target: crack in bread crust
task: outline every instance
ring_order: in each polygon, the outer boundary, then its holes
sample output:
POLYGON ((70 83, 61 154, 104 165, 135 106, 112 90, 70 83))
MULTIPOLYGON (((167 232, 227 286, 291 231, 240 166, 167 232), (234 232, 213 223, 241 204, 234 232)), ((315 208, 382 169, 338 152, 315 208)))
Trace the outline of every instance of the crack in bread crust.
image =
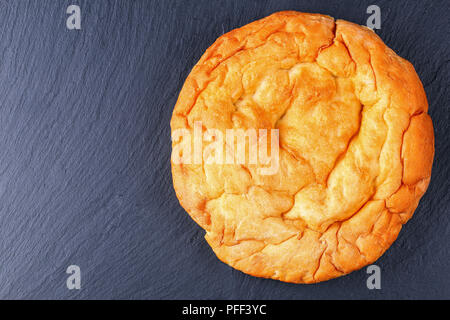
MULTIPOLYGON (((248 274, 297 283, 314 283, 341 276, 375 261, 385 252, 396 238, 403 224, 409 220, 429 184, 434 153, 433 123, 427 113, 428 105, 422 85, 412 66, 389 49, 374 32, 351 23, 321 15, 292 12, 277 13, 223 35, 207 50, 186 80, 173 113, 171 128, 193 130, 194 121, 201 121, 205 127, 224 131, 230 129, 280 129, 280 171, 272 176, 259 176, 256 165, 247 163, 236 165, 181 165, 172 163, 173 183, 181 205, 206 232, 206 239, 220 260, 248 274)), ((181 141, 173 141, 174 148, 181 141)))

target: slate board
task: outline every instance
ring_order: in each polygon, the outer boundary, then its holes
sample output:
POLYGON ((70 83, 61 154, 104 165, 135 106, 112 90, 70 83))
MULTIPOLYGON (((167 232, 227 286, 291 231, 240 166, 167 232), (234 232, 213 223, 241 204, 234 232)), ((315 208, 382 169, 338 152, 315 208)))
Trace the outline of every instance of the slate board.
POLYGON ((450 298, 449 143, 449 1, 264 1, 260 0, 222 1, 195 0, 187 1, 9 1, 1 0, 0 5, 0 298, 65 299, 320 299, 369 299, 450 298), (321 13, 363 24, 367 21, 366 9, 371 3, 381 7, 382 28, 377 32, 391 48, 414 64, 427 92, 436 135, 436 155, 431 184, 414 217, 404 228, 395 244, 377 263, 382 269, 382 290, 367 290, 365 268, 342 278, 315 285, 295 285, 248 276, 219 262, 203 239, 204 234, 179 205, 172 187, 170 168, 170 118, 178 94, 187 75, 207 47, 223 33, 280 10, 292 10, 321 13), (82 31, 71 31, 66 28, 66 7, 71 4, 80 4, 82 15, 82 31), (65 269, 72 264, 80 265, 82 275, 82 290, 67 290, 65 269))

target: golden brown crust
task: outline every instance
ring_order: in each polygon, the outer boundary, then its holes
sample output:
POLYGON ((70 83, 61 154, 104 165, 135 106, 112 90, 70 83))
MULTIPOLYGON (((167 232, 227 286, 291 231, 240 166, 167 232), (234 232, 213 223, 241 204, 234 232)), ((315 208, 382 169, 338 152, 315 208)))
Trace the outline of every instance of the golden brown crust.
MULTIPOLYGON (((174 188, 181 204, 197 223, 206 230, 206 239, 220 260, 248 274, 297 283, 313 283, 341 276, 376 261, 395 240, 403 224, 410 219, 429 183, 434 153, 433 125, 427 113, 428 105, 422 85, 412 65, 398 56, 370 29, 322 15, 293 12, 280 12, 221 36, 205 53, 187 78, 175 107, 171 123, 172 132, 178 129, 192 130, 195 121, 201 121, 204 127, 222 130, 237 128, 278 128, 280 133, 280 170, 273 176, 259 176, 256 165, 172 164, 174 188)), ((173 140, 173 147, 181 141, 173 140)))

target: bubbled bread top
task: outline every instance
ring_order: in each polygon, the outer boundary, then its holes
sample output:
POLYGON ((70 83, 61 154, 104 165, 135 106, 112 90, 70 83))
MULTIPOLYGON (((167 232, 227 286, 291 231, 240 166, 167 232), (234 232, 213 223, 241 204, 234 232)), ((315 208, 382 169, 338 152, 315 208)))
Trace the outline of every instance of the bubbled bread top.
MULTIPOLYGON (((293 12, 280 12, 223 35, 207 50, 186 80, 174 110, 171 124, 172 130, 185 129, 192 132, 195 122, 202 122, 203 130, 214 128, 224 132, 228 129, 279 129, 279 169, 274 175, 260 175, 256 164, 172 164, 174 186, 181 205, 206 232, 206 239, 221 261, 252 275, 300 283, 318 282, 345 274, 375 261, 394 241, 403 225, 412 215, 429 182, 434 152, 433 126, 427 111, 428 105, 422 85, 412 65, 398 56, 370 29, 322 15, 293 12)), ((183 141, 179 139, 172 142, 174 147, 183 141)))

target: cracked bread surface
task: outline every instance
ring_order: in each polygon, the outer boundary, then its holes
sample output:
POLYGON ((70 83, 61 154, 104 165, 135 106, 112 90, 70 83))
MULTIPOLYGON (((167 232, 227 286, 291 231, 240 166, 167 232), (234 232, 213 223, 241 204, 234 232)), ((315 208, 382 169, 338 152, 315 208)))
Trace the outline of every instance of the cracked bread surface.
MULTIPOLYGON (((200 121, 205 129, 279 129, 279 171, 273 175, 260 175, 256 164, 178 164, 172 161, 173 184, 181 205, 206 232, 205 238, 219 259, 231 266, 250 275, 297 283, 315 283, 344 275, 376 261, 393 243, 402 227, 412 216, 430 181, 434 150, 434 133, 424 89, 412 65, 398 56, 370 29, 342 20, 335 20, 328 16, 288 11, 274 14, 223 35, 205 52, 186 80, 174 109, 171 124, 172 132, 181 128, 192 132, 196 121, 200 121)), ((173 139, 173 148, 184 139, 173 139)))

